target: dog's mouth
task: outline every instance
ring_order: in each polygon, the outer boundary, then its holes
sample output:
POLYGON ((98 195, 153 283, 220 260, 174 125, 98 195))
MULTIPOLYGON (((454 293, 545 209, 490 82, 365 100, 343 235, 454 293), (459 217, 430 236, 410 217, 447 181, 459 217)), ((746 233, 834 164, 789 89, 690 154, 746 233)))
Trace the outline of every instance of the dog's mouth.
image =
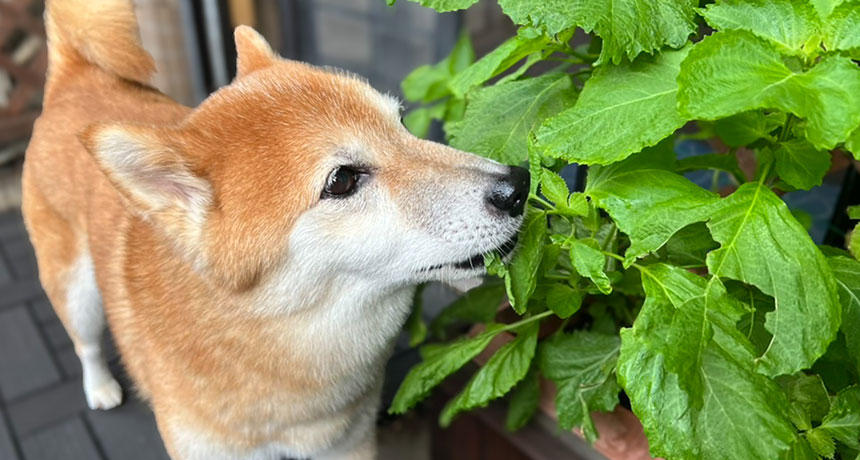
POLYGON ((484 259, 485 255, 495 252, 499 253, 500 258, 504 260, 515 248, 519 236, 515 233, 506 241, 500 245, 488 251, 481 252, 474 255, 467 259, 461 261, 444 264, 434 265, 422 271, 431 271, 448 267, 465 270, 471 270, 484 267, 484 259))

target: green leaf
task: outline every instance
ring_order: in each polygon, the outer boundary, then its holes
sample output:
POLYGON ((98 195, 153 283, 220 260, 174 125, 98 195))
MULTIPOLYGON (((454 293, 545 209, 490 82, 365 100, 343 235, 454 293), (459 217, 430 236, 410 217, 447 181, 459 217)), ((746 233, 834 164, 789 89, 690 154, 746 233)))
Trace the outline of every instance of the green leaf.
POLYGON ((577 312, 581 306, 585 294, 584 291, 574 289, 566 284, 558 283, 554 283, 550 288, 546 296, 546 303, 548 308, 561 318, 567 318, 577 312))
POLYGON ((836 450, 834 442, 831 436, 824 430, 816 428, 808 431, 805 434, 807 440, 814 451, 819 455, 828 458, 833 458, 836 450))
POLYGON ((404 78, 401 84, 401 88, 406 99, 410 101, 417 101, 430 102, 444 97, 450 93, 448 86, 449 80, 474 60, 474 52, 467 33, 462 33, 450 53, 445 59, 434 65, 425 65, 417 68, 404 78))
POLYGON ((557 205, 561 203, 562 207, 567 205, 570 192, 563 178, 554 172, 544 168, 541 173, 541 185, 540 189, 544 196, 557 205))
POLYGON ((832 402, 831 409, 818 428, 824 431, 844 444, 853 449, 860 449, 860 386, 854 385, 839 392, 832 402))
POLYGON ((544 240, 547 229, 546 214, 537 210, 527 213, 519 238, 519 245, 511 260, 505 280, 506 290, 513 309, 520 314, 524 313, 529 299, 534 291, 536 284, 536 277, 543 253, 544 247, 544 240))
POLYGON ((682 172, 706 169, 724 171, 731 174, 740 181, 744 181, 745 175, 738 165, 737 156, 729 154, 707 154, 690 156, 679 160, 676 170, 682 172))
POLYGON ((840 323, 840 307, 834 279, 825 259, 805 231, 792 216, 784 202, 765 186, 757 183, 746 183, 728 197, 720 201, 707 225, 714 239, 721 244, 721 248, 708 254, 707 263, 711 275, 735 279, 753 285, 776 299, 776 309, 766 315, 765 327, 774 336, 767 351, 757 359, 758 370, 770 376, 792 373, 810 366, 826 349, 835 336, 840 323))
POLYGON ((602 293, 607 294, 612 293, 612 287, 609 279, 604 270, 606 263, 606 257, 601 251, 595 241, 591 240, 573 240, 570 244, 570 256, 572 265, 579 274, 592 280, 592 281, 602 293))
POLYGON ((797 438, 789 450, 779 457, 782 460, 819 460, 820 457, 815 453, 807 440, 803 437, 797 437, 797 438))
POLYGON ((686 226, 678 231, 665 243, 666 255, 666 259, 669 263, 682 266, 697 265, 704 266, 707 253, 719 246, 713 239, 704 223, 697 223, 686 226))
POLYGON ((480 353, 499 332, 501 325, 491 325, 485 332, 472 338, 464 339, 448 344, 430 348, 429 352, 424 354, 424 361, 412 368, 405 378, 397 392, 389 409, 389 413, 404 413, 422 399, 428 395, 431 389, 437 385, 446 377, 455 372, 480 353))
POLYGON ((560 426, 567 430, 577 426, 582 427, 586 437, 591 443, 598 437, 590 417, 591 412, 613 410, 618 403, 619 388, 614 375, 620 344, 618 336, 585 331, 578 331, 570 334, 557 334, 542 343, 539 352, 539 362, 542 373, 556 384, 557 390, 555 401, 560 426))
POLYGON ((783 53, 801 54, 814 51, 819 41, 809 42, 812 38, 817 36, 819 20, 812 6, 805 1, 789 0, 725 0, 707 6, 702 14, 711 27, 721 30, 745 30, 776 44, 783 53), (805 45, 810 46, 812 50, 804 49, 805 45))
POLYGON ((794 139, 781 143, 773 152, 776 160, 775 167, 780 178, 790 185, 798 189, 807 190, 816 186, 821 185, 823 176, 830 169, 831 158, 829 152, 821 151, 802 139, 794 139))
POLYGON ((827 415, 830 405, 829 396, 821 377, 817 375, 807 375, 801 372, 790 376, 781 376, 776 380, 782 388, 789 400, 789 414, 796 427, 801 430, 808 430, 812 428, 812 422, 819 422, 827 415))
POLYGON ((438 12, 446 12, 466 9, 479 0, 409 0, 413 2, 418 3, 426 7, 432 8, 438 12))
POLYGON ((403 123, 410 132, 417 137, 426 137, 433 119, 440 119, 444 116, 446 105, 443 101, 432 106, 413 109, 403 118, 403 123))
MULTIPOLYGON (((711 209, 718 201, 718 196, 694 184, 682 176, 662 169, 652 169, 647 165, 637 170, 634 163, 628 168, 626 162, 619 165, 590 169, 586 192, 599 206, 607 211, 620 229, 630 237, 631 243, 625 254, 625 265, 629 266, 636 259, 661 247, 675 232, 692 223, 706 220, 711 214, 711 209)), ((629 161, 634 161, 639 158, 633 157, 629 161)))
POLYGON ((442 311, 431 323, 430 328, 435 336, 445 338, 445 328, 459 321, 467 323, 486 323, 492 321, 504 297, 505 292, 502 283, 492 282, 477 287, 467 292, 442 311))
POLYGON ((785 119, 785 115, 781 113, 767 114, 760 110, 744 112, 717 120, 714 124, 714 128, 717 135, 728 145, 732 147, 737 147, 746 146, 759 139, 763 138, 776 140, 769 134, 777 127, 783 125, 785 119))
POLYGON ((506 41, 476 62, 457 74, 450 84, 450 89, 456 97, 463 97, 468 91, 504 71, 531 54, 542 50, 551 42, 551 38, 531 28, 520 28, 517 35, 506 41))
POLYGON ((758 108, 778 109, 793 113, 807 121, 801 132, 811 143, 821 149, 830 149, 847 138, 853 129, 860 125, 860 68, 847 57, 827 56, 805 73, 798 73, 788 68, 774 46, 744 31, 730 31, 713 34, 696 45, 682 64, 678 80, 678 103, 682 115, 692 118, 711 120, 758 108))
POLYGON ((845 146, 847 150, 851 152, 856 160, 860 160, 860 127, 857 127, 851 134, 845 142, 845 146))
POLYGON ((825 47, 829 50, 841 50, 845 51, 860 50, 860 16, 860 4, 856 0, 845 3, 835 8, 832 13, 824 23, 823 39, 825 47))
POLYGON ((688 53, 689 48, 676 51, 666 51, 655 57, 641 57, 634 62, 616 66, 599 66, 585 85, 576 105, 545 121, 536 133, 538 145, 551 157, 562 157, 568 161, 589 164, 609 164, 623 159, 647 146, 654 145, 683 125, 685 120, 676 111, 677 78, 681 62, 688 53))
POLYGON ((847 209, 847 213, 850 219, 851 219, 855 220, 860 219, 860 205, 855 205, 853 206, 849 206, 847 209))
POLYGON ((457 396, 447 403, 440 415, 440 425, 444 427, 449 426, 454 417, 461 412, 475 408, 486 406, 489 401, 504 395, 518 382, 526 375, 535 352, 537 342, 538 322, 532 322, 522 328, 515 339, 501 347, 480 369, 457 396))
POLYGON ((414 306, 410 315, 406 322, 405 327, 408 332, 410 337, 409 344, 410 347, 414 347, 425 341, 427 334, 427 327, 422 317, 423 303, 422 295, 425 285, 423 284, 417 288, 413 297, 413 302, 414 306))
POLYGON ((848 353, 854 361, 856 367, 860 371, 860 261, 842 256, 827 258, 828 262, 836 281, 842 308, 842 317, 841 328, 846 340, 848 353))
POLYGON ((570 77, 564 74, 550 74, 539 77, 497 84, 470 92, 468 98, 468 103, 463 119, 446 127, 450 144, 459 149, 481 155, 506 164, 517 165, 523 162, 527 156, 529 132, 546 118, 553 115, 563 108, 571 105, 577 96, 571 84, 570 77))
POLYGON ((646 300, 632 328, 621 330, 622 344, 618 364, 619 381, 630 398, 633 411, 643 423, 652 455, 681 459, 777 458, 780 452, 786 451, 797 436, 784 411, 787 403, 779 388, 769 379, 753 370, 752 362, 754 357, 750 344, 736 329, 735 324, 742 311, 728 298, 718 279, 709 281, 680 268, 657 264, 641 268, 646 300))
POLYGON ((666 45, 677 48, 685 44, 689 35, 695 31, 694 10, 697 2, 686 0, 633 0, 621 2, 609 0, 498 0, 502 9, 514 22, 542 27, 550 34, 555 34, 578 25, 587 32, 593 31, 603 39, 600 62, 620 63, 625 57, 631 60, 643 52, 650 53, 666 45))
POLYGON ((810 2, 813 6, 821 19, 825 19, 828 18, 834 9, 836 7, 843 3, 846 0, 810 0, 810 2))
POLYGON ((506 418, 506 426, 508 430, 514 431, 519 429, 526 425, 531 419, 538 408, 540 397, 540 385, 539 374, 537 371, 537 366, 533 365, 527 375, 522 379, 512 391, 508 410, 506 418))

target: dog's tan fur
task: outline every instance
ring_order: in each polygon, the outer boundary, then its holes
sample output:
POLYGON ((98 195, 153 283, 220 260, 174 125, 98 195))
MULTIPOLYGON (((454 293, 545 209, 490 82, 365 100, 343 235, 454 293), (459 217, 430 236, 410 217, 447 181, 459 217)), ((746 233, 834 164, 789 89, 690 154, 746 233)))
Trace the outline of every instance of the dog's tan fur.
MULTIPOLYGON (((91 264, 108 321, 126 367, 141 394, 150 401, 167 448, 173 458, 267 458, 285 455, 366 458, 374 456, 373 422, 383 364, 417 279, 393 282, 365 302, 397 311, 372 313, 388 316, 368 338, 361 337, 361 313, 329 312, 326 307, 339 302, 339 277, 327 275, 306 299, 280 299, 279 289, 303 261, 290 261, 300 227, 334 236, 348 234, 334 214, 313 218, 336 149, 358 144, 375 165, 377 186, 404 220, 427 220, 420 196, 426 187, 471 187, 477 174, 497 173, 500 168, 474 156, 412 137, 402 127, 390 102, 353 77, 278 58, 260 36, 248 28, 237 28, 238 78, 193 110, 171 100, 146 84, 155 70, 152 60, 139 44, 132 6, 126 0, 54 0, 48 4, 49 74, 42 115, 36 123, 23 174, 23 212, 38 259, 41 282, 72 339, 87 372, 89 358, 100 353, 91 328, 74 315, 99 315, 102 310, 76 306, 91 264), (337 327, 355 343, 339 341, 337 327)), ((87 393, 93 407, 108 408, 119 402, 109 387, 113 379, 96 371, 87 393)))

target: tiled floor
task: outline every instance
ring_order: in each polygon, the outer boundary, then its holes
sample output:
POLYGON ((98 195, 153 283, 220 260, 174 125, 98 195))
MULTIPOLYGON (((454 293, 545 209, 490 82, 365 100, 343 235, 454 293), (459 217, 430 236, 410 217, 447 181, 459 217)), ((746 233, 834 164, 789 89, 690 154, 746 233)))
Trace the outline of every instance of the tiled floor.
MULTIPOLYGON (((86 405, 80 381, 80 366, 69 339, 39 285, 33 252, 18 212, 0 213, 0 460, 115 460, 159 460, 168 458, 158 433, 151 413, 145 405, 128 394, 123 405, 110 411, 90 411, 86 405)), ((111 366, 117 375, 123 375, 116 355, 111 353, 111 366)), ((124 388, 129 388, 128 382, 122 382, 124 388)))

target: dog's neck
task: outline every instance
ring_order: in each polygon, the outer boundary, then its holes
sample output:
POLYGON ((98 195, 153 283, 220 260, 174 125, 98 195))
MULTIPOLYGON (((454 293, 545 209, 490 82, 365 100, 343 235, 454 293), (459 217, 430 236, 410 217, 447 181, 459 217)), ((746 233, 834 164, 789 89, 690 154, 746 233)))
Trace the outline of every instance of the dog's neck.
POLYGON ((289 346, 296 347, 292 351, 311 358, 318 366, 318 370, 332 376, 349 375, 370 379, 372 373, 380 372, 411 309, 416 285, 397 285, 385 284, 376 277, 319 267, 301 260, 290 260, 280 268, 271 272, 253 289, 243 296, 252 314, 275 319, 289 329, 289 346))

